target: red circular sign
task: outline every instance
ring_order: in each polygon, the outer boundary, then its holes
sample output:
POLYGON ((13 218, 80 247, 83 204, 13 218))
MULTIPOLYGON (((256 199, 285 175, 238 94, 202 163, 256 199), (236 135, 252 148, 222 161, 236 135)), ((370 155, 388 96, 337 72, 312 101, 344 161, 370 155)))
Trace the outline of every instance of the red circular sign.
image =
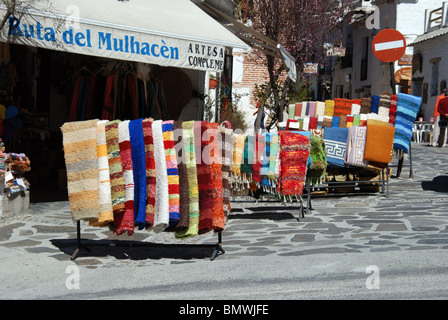
POLYGON ((396 61, 401 58, 404 54, 406 50, 406 41, 404 36, 398 31, 394 29, 385 29, 378 33, 373 40, 372 44, 372 48, 375 55, 378 59, 384 62, 392 62, 396 61))

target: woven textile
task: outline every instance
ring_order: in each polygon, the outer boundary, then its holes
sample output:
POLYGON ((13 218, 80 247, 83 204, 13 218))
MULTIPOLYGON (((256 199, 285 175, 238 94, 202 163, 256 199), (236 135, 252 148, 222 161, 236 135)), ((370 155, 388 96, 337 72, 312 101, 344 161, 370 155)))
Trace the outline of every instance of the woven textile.
POLYGON ((126 120, 119 123, 119 140, 120 152, 122 163, 124 184, 125 188, 125 211, 121 219, 114 219, 115 233, 120 235, 126 232, 131 236, 134 232, 134 184, 133 167, 131 151, 131 146, 129 128, 130 120, 126 120))
POLYGON ((348 99, 335 98, 334 101, 334 114, 332 115, 337 116, 346 115, 351 113, 352 105, 352 101, 348 99))
POLYGON ((391 95, 391 99, 389 111, 389 122, 392 126, 396 123, 395 122, 397 107, 397 95, 391 95))
POLYGON ((332 127, 332 125, 333 117, 331 116, 324 116, 323 123, 323 128, 332 127))
POLYGON ((391 102, 391 95, 387 93, 383 93, 380 97, 378 110, 378 114, 383 117, 387 119, 389 123, 390 106, 391 102))
POLYGON ((303 104, 301 103, 296 103, 294 107, 295 111, 294 116, 292 119, 296 118, 300 118, 302 113, 302 108, 303 104))
POLYGON ((347 118, 347 122, 346 127, 349 128, 352 126, 353 126, 354 118, 354 116, 352 115, 348 115, 347 118))
POLYGON ((107 123, 105 128, 106 132, 106 141, 108 156, 109 169, 111 189, 111 198, 114 215, 123 214, 125 209, 125 193, 123 176, 123 172, 121 160, 118 136, 118 126, 121 120, 115 120, 107 123))
POLYGON ((154 223, 153 228, 155 232, 159 232, 164 231, 169 224, 169 199, 168 180, 164 145, 162 127, 162 120, 156 120, 152 123, 152 127, 154 146, 154 156, 156 172, 157 172, 156 179, 155 208, 154 223))
POLYGON ((333 116, 332 119, 332 127, 339 127, 340 119, 340 117, 338 116, 333 116))
POLYGON ((232 172, 231 179, 232 185, 232 189, 238 191, 242 188, 243 182, 241 171, 241 166, 243 159, 246 135, 242 134, 235 134, 233 138, 233 153, 232 172))
MULTIPOLYGON (((222 174, 223 196, 223 208, 226 221, 231 209, 230 199, 231 193, 230 177, 233 157, 233 130, 230 128, 226 128, 220 125, 219 129, 221 134, 221 139, 222 165, 222 174)), ((261 182, 261 176, 260 179, 261 182)))
POLYGON ((311 163, 308 167, 307 175, 310 179, 310 185, 316 185, 320 184, 322 180, 325 175, 327 164, 325 145, 323 138, 319 136, 312 134, 310 138, 310 153, 311 163))
POLYGON ((324 116, 318 116, 318 120, 316 129, 321 129, 323 128, 324 116))
POLYGON ((252 171, 252 167, 254 155, 254 141, 255 137, 251 135, 246 135, 245 140, 243 152, 243 157, 240 169, 241 173, 245 182, 251 180, 252 171))
POLYGON ((395 135, 393 147, 396 150, 400 150, 407 154, 409 150, 409 147, 412 136, 412 130, 413 126, 422 102, 422 98, 407 94, 399 93, 397 96, 397 109, 395 121, 395 135))
POLYGON ((314 116, 311 116, 309 120, 309 123, 308 130, 315 129, 317 129, 318 123, 318 118, 314 116))
POLYGON ((180 197, 179 192, 179 176, 177 164, 177 158, 175 150, 174 139, 173 125, 174 121, 172 120, 162 121, 163 145, 164 143, 166 165, 167 171, 168 186, 169 212, 169 224, 167 230, 172 231, 179 221, 179 207, 180 203, 179 201, 180 197))
POLYGON ((261 185, 265 187, 269 186, 268 171, 269 173, 269 165, 270 149, 271 133, 267 132, 268 133, 263 133, 264 139, 265 142, 263 155, 262 160, 262 165, 260 173, 261 179, 261 185))
POLYGON ((315 116, 316 106, 316 102, 309 102, 309 109, 308 114, 311 118, 312 115, 313 117, 315 116))
POLYGON ((294 120, 295 112, 295 104, 291 104, 287 107, 289 107, 288 115, 288 119, 292 120, 293 118, 294 120))
POLYGON ((334 115, 335 101, 333 100, 327 100, 326 99, 325 104, 324 116, 332 117, 334 115))
POLYGON ((347 115, 345 114, 341 114, 339 117, 339 127, 341 127, 346 128, 347 126, 347 115))
POLYGON ((369 97, 365 97, 361 99, 361 105, 360 114, 367 114, 371 112, 371 98, 369 97))
POLYGON ((349 128, 346 146, 347 146, 345 163, 351 166, 366 167, 368 163, 364 159, 364 154, 366 139, 367 127, 362 127, 354 126, 349 128))
POLYGON ((221 150, 219 144, 220 135, 219 130, 219 125, 216 123, 207 123, 207 130, 209 134, 210 141, 209 145, 210 155, 210 166, 212 190, 213 203, 213 207, 212 228, 215 232, 219 232, 225 230, 225 219, 223 207, 223 194, 222 171, 222 155, 221 150))
POLYGON ((309 108, 309 102, 302 102, 302 106, 300 118, 302 118, 302 119, 308 114, 309 108))
POLYGON ((183 134, 182 125, 182 121, 174 121, 173 126, 175 149, 177 160, 177 164, 179 176, 179 221, 175 228, 176 232, 182 231, 187 229, 189 225, 189 190, 188 175, 185 156, 183 134))
POLYGON ((310 134, 323 138, 324 130, 325 129, 313 129, 309 131, 312 133, 310 134))
POLYGON ((329 165, 337 166, 340 167, 345 165, 346 150, 346 146, 348 134, 348 128, 341 128, 337 127, 335 128, 325 128, 324 133, 324 139, 326 150, 327 161, 329 165))
POLYGON ((269 164, 268 175, 268 179, 270 182, 271 187, 276 187, 278 179, 279 177, 277 172, 276 174, 276 169, 277 161, 280 155, 280 149, 279 145, 280 141, 279 136, 276 132, 271 135, 270 144, 269 164))
POLYGON ((353 115, 360 114, 361 106, 361 99, 353 99, 352 101, 352 105, 351 114, 353 115))
POLYGON ((367 129, 365 149, 364 156, 364 160, 371 162, 383 163, 386 164, 392 161, 392 152, 395 130, 395 128, 390 126, 385 126, 371 125, 367 124, 367 129))
POLYGON ((310 143, 308 137, 294 132, 282 131, 279 136, 280 142, 281 174, 281 194, 284 196, 298 196, 302 195, 307 168, 307 164, 310 151, 310 143))
POLYGON ((135 225, 140 231, 146 227, 146 206, 147 192, 146 187, 147 183, 146 174, 146 161, 144 140, 142 123, 142 119, 138 119, 130 121, 129 126, 131 149, 131 153, 133 168, 134 190, 134 217, 135 225))
POLYGON ((376 95, 372 95, 371 98, 370 112, 373 113, 378 113, 380 98, 380 97, 376 95))
POLYGON ((319 101, 316 102, 316 106, 315 115, 317 117, 326 115, 325 114, 325 102, 319 101))
POLYGON ((98 205, 98 175, 96 143, 97 118, 95 120, 65 123, 61 128, 63 139, 64 154, 67 173, 67 180, 68 196, 72 218, 73 221, 97 219, 99 210, 98 205))
POLYGON ((199 195, 197 174, 197 170, 195 146, 195 138, 194 121, 187 121, 182 123, 182 138, 185 157, 185 161, 187 170, 189 194, 189 222, 188 229, 176 232, 175 234, 176 238, 185 238, 198 235, 199 215, 199 195))
POLYGON ((260 134, 256 134, 255 139, 254 158, 254 162, 252 165, 252 180, 259 186, 261 183, 261 174, 262 160, 264 149, 264 136, 260 134))
POLYGON ((97 147, 99 190, 99 210, 98 219, 88 221, 90 225, 99 226, 107 226, 111 222, 113 222, 113 213, 111 195, 110 175, 107 151, 106 139, 105 126, 108 120, 102 120, 97 123, 97 147))
POLYGON ((360 126, 360 114, 354 114, 353 117, 353 126, 360 126))
POLYGON ((196 153, 197 167, 197 171, 199 194, 199 234, 203 234, 212 230, 213 226, 213 187, 212 183, 210 166, 207 161, 210 159, 210 151, 209 147, 210 139, 209 133, 207 130, 207 121, 198 121, 201 132, 200 140, 201 152, 200 154, 196 153))
POLYGON ((146 198, 146 228, 152 228, 154 224, 155 207, 156 187, 156 171, 154 155, 154 143, 152 129, 152 124, 154 120, 150 118, 147 118, 142 121, 143 134, 144 138, 145 151, 146 165, 146 183, 147 187, 146 189, 147 193, 146 198))

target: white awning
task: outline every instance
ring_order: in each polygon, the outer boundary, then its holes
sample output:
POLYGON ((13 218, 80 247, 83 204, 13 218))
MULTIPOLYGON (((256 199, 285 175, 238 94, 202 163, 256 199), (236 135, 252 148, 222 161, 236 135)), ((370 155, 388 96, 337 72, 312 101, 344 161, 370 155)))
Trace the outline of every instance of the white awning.
MULTIPOLYGON (((51 0, 47 1, 23 0, 15 7, 14 16, 7 21, 0 34, 0 41, 26 45, 67 52, 168 66, 211 71, 223 71, 225 47, 248 49, 246 44, 199 8, 189 0, 132 0, 128 1, 106 0, 51 0)), ((1 18, 7 14, 7 8, 2 2, 0 9, 1 18)))

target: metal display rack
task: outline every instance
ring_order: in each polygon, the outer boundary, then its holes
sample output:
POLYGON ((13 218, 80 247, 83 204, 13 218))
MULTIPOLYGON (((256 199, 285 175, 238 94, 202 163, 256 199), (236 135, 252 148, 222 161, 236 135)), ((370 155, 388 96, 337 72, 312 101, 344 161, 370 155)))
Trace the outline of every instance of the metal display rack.
MULTIPOLYGON (((149 247, 162 246, 162 244, 151 243, 145 242, 134 242, 130 243, 126 242, 122 242, 119 240, 111 240, 110 242, 106 243, 98 241, 96 242, 90 243, 88 247, 82 244, 81 233, 81 225, 79 219, 77 222, 77 246, 74 252, 71 257, 71 260, 75 260, 78 256, 81 249, 83 249, 88 252, 92 252, 89 247, 93 246, 98 247, 149 247)), ((210 259, 211 261, 215 260, 217 256, 226 253, 222 246, 222 232, 217 232, 218 238, 218 242, 215 244, 183 244, 183 246, 190 247, 213 247, 213 251, 210 259)))

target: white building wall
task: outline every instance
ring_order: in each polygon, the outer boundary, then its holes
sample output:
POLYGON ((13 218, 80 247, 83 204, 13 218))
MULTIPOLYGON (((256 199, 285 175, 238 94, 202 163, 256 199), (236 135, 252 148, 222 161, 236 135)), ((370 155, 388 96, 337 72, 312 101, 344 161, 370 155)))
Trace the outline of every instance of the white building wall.
POLYGON ((414 52, 421 55, 422 59, 422 68, 421 72, 417 71, 413 74, 413 79, 419 78, 423 78, 423 86, 427 85, 427 103, 423 103, 424 120, 429 121, 433 114, 437 97, 441 94, 440 89, 440 85, 442 81, 448 82, 448 53, 446 45, 448 40, 448 34, 447 34, 418 43, 414 45, 414 52), (438 78, 434 78, 432 72, 432 65, 431 61, 436 61, 440 57, 439 66, 439 74, 438 78), (434 81, 436 81, 437 91, 435 95, 431 94, 431 87, 434 81))

